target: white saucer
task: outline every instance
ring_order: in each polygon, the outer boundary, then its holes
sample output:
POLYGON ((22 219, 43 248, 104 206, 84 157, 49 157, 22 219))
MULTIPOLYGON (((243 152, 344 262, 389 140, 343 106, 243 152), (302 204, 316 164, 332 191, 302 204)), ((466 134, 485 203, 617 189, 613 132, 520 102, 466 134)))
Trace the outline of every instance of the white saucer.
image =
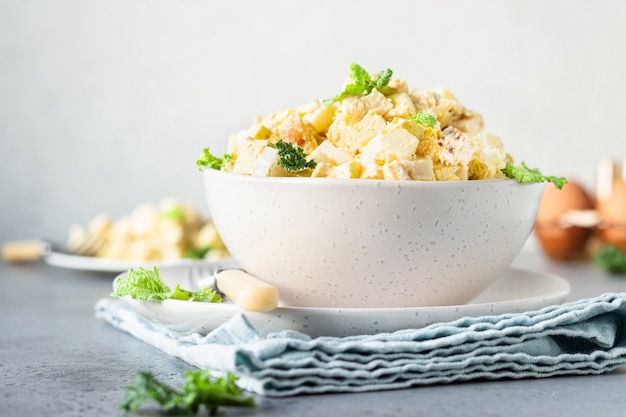
MULTIPOLYGON (((389 332, 410 328, 421 328, 433 323, 450 321, 467 316, 493 315, 534 310, 563 302, 570 292, 570 285, 566 280, 553 274, 523 269, 511 268, 489 288, 470 303, 464 305, 408 308, 334 308, 280 307, 269 313, 245 313, 251 324, 262 334, 270 333, 288 329, 300 331, 313 337, 322 336, 345 336, 389 332)), ((175 332, 206 334, 242 311, 239 307, 231 303, 216 304, 175 300, 155 301, 138 301, 127 297, 122 298, 136 313, 175 332)), ((194 289, 188 281, 187 266, 161 267, 160 273, 167 285, 173 287, 178 283, 184 288, 194 289)))

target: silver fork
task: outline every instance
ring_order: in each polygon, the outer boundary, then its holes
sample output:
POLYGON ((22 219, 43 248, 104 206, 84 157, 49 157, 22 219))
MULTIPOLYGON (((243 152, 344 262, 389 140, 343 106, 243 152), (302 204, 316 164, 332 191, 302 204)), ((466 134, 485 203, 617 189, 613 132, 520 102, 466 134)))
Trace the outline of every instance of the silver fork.
POLYGON ((210 263, 208 264, 192 265, 188 267, 187 277, 190 288, 197 289, 201 286, 209 287, 219 295, 225 301, 229 300, 225 293, 220 290, 219 289, 216 284, 216 276, 220 271, 224 270, 225 266, 214 263, 210 263))
POLYGON ((220 269, 219 266, 212 263, 207 264, 189 265, 187 272, 188 285, 192 288, 195 289, 199 288, 199 283, 202 281, 207 281, 212 280, 213 282, 210 286, 214 286, 215 279, 214 274, 220 269))
MULTIPOLYGON (((211 282, 209 286, 216 287, 215 283, 217 274, 220 270, 238 268, 237 264, 234 260, 224 259, 225 260, 206 262, 198 261, 191 262, 188 267, 187 273, 188 285, 192 288, 198 288, 199 283, 202 279, 211 282)), ((207 285, 203 283, 205 287, 207 285)))

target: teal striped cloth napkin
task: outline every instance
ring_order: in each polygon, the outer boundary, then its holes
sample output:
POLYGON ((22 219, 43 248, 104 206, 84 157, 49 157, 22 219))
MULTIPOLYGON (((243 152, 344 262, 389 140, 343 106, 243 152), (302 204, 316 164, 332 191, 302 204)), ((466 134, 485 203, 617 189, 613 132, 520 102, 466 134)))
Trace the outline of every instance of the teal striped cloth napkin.
POLYGON ((525 313, 463 318, 451 322, 434 324, 420 329, 408 329, 395 332, 339 338, 329 337, 311 338, 305 334, 293 331, 261 335, 250 325, 243 312, 207 335, 191 334, 175 334, 138 316, 120 300, 102 299, 96 305, 96 316, 148 343, 199 368, 207 368, 218 373, 229 371, 239 376, 240 385, 245 389, 266 396, 286 396, 330 392, 358 392, 402 388, 480 379, 504 379, 539 378, 560 375, 587 375, 607 372, 626 364, 626 293, 611 294, 549 307, 525 313))

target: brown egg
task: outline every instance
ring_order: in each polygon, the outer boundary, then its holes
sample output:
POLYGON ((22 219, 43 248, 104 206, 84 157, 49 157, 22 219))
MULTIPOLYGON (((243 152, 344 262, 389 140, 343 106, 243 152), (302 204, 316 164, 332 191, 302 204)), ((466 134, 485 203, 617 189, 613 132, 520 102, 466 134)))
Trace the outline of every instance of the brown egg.
POLYGON ((592 228, 567 225, 560 223, 565 214, 574 210, 588 210, 593 208, 593 201, 584 188, 577 182, 571 180, 560 190, 556 189, 552 183, 546 185, 537 217, 535 227, 535 233, 544 252, 550 257, 557 259, 575 259, 584 256, 587 243, 593 232, 592 228))
POLYGON ((599 229, 599 237, 606 243, 616 245, 626 252, 626 182, 622 180, 616 180, 613 184, 610 196, 597 202, 597 210, 601 223, 599 229))

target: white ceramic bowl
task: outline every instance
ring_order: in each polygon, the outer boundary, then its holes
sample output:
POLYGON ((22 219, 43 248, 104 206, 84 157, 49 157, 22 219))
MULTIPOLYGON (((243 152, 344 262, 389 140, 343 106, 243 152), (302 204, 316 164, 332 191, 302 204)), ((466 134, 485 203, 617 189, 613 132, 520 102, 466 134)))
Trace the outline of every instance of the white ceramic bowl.
POLYGON ((463 304, 474 298, 505 272, 531 232, 543 191, 543 184, 522 185, 513 180, 438 182, 311 178, 251 177, 208 169, 203 174, 208 208, 225 245, 236 260, 250 273, 278 287, 282 305, 317 307, 410 307, 463 304))

